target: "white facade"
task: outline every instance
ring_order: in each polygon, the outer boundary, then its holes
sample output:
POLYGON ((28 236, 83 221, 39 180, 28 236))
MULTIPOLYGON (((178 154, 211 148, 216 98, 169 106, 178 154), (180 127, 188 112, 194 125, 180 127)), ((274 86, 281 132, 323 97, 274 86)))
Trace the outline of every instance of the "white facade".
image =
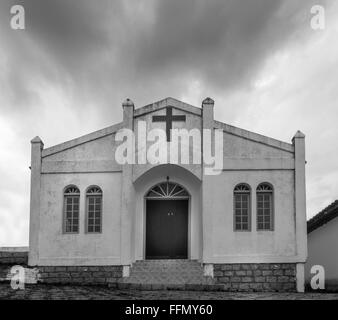
MULTIPOLYGON (((145 259, 145 194, 152 186, 169 179, 183 186, 189 192, 188 245, 188 258, 198 260, 205 264, 222 263, 298 263, 297 269, 301 275, 307 254, 305 192, 305 150, 304 135, 298 131, 290 144, 231 126, 214 120, 212 99, 206 99, 200 109, 170 98, 135 110, 130 100, 123 104, 123 122, 76 139, 45 149, 42 142, 38 137, 32 140, 30 245, 29 264, 42 266, 55 265, 131 265, 134 261, 145 259), (223 167, 219 175, 205 175, 204 164, 133 164, 119 165, 115 159, 115 152, 118 144, 115 140, 115 133, 122 128, 136 129, 139 121, 145 121, 148 131, 153 128, 165 129, 166 123, 152 121, 153 115, 166 115, 166 107, 172 107, 174 115, 186 115, 186 121, 173 122, 173 128, 198 129, 210 129, 213 134, 216 129, 223 130, 223 167), (93 234, 85 233, 85 191, 91 185, 98 185, 103 191, 102 233, 93 234), (63 191, 67 185, 76 185, 80 191, 80 215, 79 232, 75 234, 64 234, 62 226, 63 212, 63 191), (245 183, 251 187, 251 231, 239 232, 234 230, 234 187, 240 183, 245 183), (256 187, 264 181, 273 186, 273 204, 274 226, 272 231, 257 231, 256 187)), ((136 146, 136 155, 141 151, 136 146)), ((299 287, 303 283, 300 277, 299 287)))
POLYGON ((325 277, 325 289, 337 289, 338 285, 338 246, 336 245, 338 242, 338 219, 335 218, 317 228, 308 234, 308 259, 305 268, 305 278, 307 283, 310 283, 311 279, 317 271, 315 269, 315 273, 311 274, 311 268, 318 265, 324 267, 325 277))

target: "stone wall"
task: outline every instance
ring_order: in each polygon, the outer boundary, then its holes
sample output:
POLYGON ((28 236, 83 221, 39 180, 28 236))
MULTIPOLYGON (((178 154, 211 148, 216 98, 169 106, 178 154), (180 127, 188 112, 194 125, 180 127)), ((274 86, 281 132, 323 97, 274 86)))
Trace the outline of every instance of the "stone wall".
POLYGON ((1 264, 0 265, 0 282, 5 281, 6 281, 8 273, 10 272, 10 267, 9 265, 1 264))
POLYGON ((296 264, 271 264, 267 263, 265 264, 214 264, 214 276, 216 283, 223 284, 225 285, 225 289, 231 291, 265 291, 296 292, 296 264))
POLYGON ((39 266, 39 282, 45 283, 72 284, 105 284, 117 281, 122 277, 122 266, 39 266))
POLYGON ((17 251, 13 248, 12 250, 7 248, 3 250, 0 247, 0 282, 2 281, 6 281, 7 278, 9 273, 12 266, 16 265, 27 266, 28 260, 28 251, 17 251))
POLYGON ((28 252, 26 251, 1 251, 0 249, 0 265, 16 265, 14 264, 21 265, 27 265, 28 259, 28 252))

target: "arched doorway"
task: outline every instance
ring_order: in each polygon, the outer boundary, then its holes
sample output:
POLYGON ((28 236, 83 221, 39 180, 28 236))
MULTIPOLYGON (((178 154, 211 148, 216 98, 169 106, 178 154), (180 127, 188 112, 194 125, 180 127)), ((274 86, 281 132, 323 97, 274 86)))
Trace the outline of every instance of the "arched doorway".
POLYGON ((152 187, 145 195, 146 221, 146 248, 145 253, 146 259, 188 259, 188 230, 189 202, 190 196, 185 188, 178 184, 168 180, 152 187))

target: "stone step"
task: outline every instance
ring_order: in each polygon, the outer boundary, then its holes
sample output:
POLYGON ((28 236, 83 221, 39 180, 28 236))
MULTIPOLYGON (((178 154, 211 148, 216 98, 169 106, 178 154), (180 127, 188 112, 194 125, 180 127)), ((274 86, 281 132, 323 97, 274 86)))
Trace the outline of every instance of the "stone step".
POLYGON ((192 268, 186 267, 169 267, 157 266, 159 267, 152 266, 146 267, 148 266, 141 266, 143 267, 138 266, 134 266, 130 269, 133 271, 133 270, 139 272, 184 272, 196 272, 194 273, 202 272, 203 274, 203 267, 190 267, 192 268))
POLYGON ((131 269, 132 272, 137 272, 137 273, 141 272, 150 273, 157 272, 164 273, 171 272, 175 273, 176 272, 191 273, 195 273, 195 274, 199 273, 203 274, 203 268, 201 267, 190 267, 192 268, 186 267, 164 267, 162 266, 158 267, 150 266, 149 267, 145 266, 139 267, 141 266, 133 266, 131 269))
POLYGON ((123 280, 118 283, 145 284, 153 283, 160 284, 183 284, 181 285, 190 284, 209 284, 214 284, 214 280, 198 279, 171 279, 158 279, 154 278, 150 280, 148 279, 144 279, 136 278, 138 279, 123 280))
POLYGON ((164 264, 168 265, 177 264, 183 265, 184 264, 201 264, 198 260, 192 259, 194 260, 186 259, 147 259, 143 260, 137 260, 136 259, 135 264, 164 264))
POLYGON ((199 273, 203 274, 203 272, 204 272, 202 267, 198 268, 168 268, 158 267, 158 268, 151 266, 153 267, 146 268, 148 267, 137 268, 139 267, 133 267, 131 268, 131 272, 133 272, 133 271, 138 273, 142 272, 143 273, 179 273, 177 272, 184 273, 190 273, 199 274, 199 273))
POLYGON ((196 262, 192 263, 188 263, 184 262, 180 263, 174 262, 176 263, 170 263, 150 262, 145 262, 147 263, 141 262, 135 262, 132 266, 136 268, 136 267, 140 267, 140 268, 144 267, 148 267, 161 268, 159 267, 166 268, 199 268, 203 266, 200 263, 196 262))
POLYGON ((180 263, 170 263, 162 262, 164 263, 154 262, 155 263, 150 262, 144 263, 140 262, 136 262, 131 269, 131 274, 136 273, 186 273, 203 274, 203 268, 200 264, 196 263, 197 262, 188 264, 186 262, 180 263))
POLYGON ((134 266, 132 267, 153 267, 158 268, 162 267, 169 268, 199 268, 203 266, 199 264, 198 263, 192 264, 155 264, 157 263, 152 264, 148 263, 149 264, 136 263, 132 265, 134 266))
POLYGON ((167 284, 159 283, 136 283, 114 282, 109 282, 108 285, 109 288, 116 288, 122 290, 139 290, 148 291, 169 290, 202 291, 227 291, 228 289, 227 285, 221 284, 197 284, 199 283, 193 284, 194 283, 185 284, 165 283, 167 284))
POLYGON ((185 290, 186 286, 193 285, 209 286, 214 284, 214 278, 204 276, 203 265, 196 260, 172 260, 166 259, 164 260, 144 260, 136 261, 132 266, 130 270, 130 276, 124 278, 117 282, 111 281, 112 286, 116 283, 122 284, 130 287, 138 287, 142 286, 142 289, 147 288, 151 285, 156 287, 165 288, 165 286, 174 287, 181 286, 180 288, 185 290))
POLYGON ((151 274, 143 273, 134 273, 134 272, 130 274, 129 279, 135 279, 140 278, 153 279, 157 278, 158 279, 201 279, 208 278, 201 274, 191 274, 171 273, 149 273, 151 274))
POLYGON ((197 265, 201 266, 201 263, 196 260, 175 259, 173 259, 159 260, 161 259, 157 260, 139 260, 135 261, 133 265, 164 265, 169 266, 178 265, 182 266, 187 265, 197 265))
POLYGON ((182 272, 178 271, 174 272, 167 272, 163 271, 159 272, 160 271, 152 272, 147 272, 135 271, 131 271, 130 276, 130 277, 135 276, 135 277, 142 276, 142 275, 150 277, 153 276, 159 277, 160 276, 164 277, 169 276, 169 275, 173 277, 177 276, 182 277, 204 277, 204 276, 203 272, 182 272))

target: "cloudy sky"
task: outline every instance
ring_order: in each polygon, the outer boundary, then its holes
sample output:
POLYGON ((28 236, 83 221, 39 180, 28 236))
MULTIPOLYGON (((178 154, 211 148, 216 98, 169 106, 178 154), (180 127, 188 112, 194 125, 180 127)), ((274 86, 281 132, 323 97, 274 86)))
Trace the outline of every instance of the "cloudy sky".
POLYGON ((216 101, 215 114, 217 120, 288 142, 299 128, 306 134, 307 158, 307 215, 311 217, 338 197, 338 89, 338 2, 319 0, 73 0, 0 0, 0 245, 28 245, 30 156, 30 140, 38 134, 48 147, 110 125, 122 120, 121 102, 127 97, 131 98, 137 107, 171 96, 197 106, 209 95, 216 101), (15 4, 23 4, 26 14, 26 30, 12 30, 10 26, 10 7, 15 4), (310 23, 313 16, 310 11, 313 5, 323 5, 326 13, 326 26, 324 30, 313 30, 310 23))

